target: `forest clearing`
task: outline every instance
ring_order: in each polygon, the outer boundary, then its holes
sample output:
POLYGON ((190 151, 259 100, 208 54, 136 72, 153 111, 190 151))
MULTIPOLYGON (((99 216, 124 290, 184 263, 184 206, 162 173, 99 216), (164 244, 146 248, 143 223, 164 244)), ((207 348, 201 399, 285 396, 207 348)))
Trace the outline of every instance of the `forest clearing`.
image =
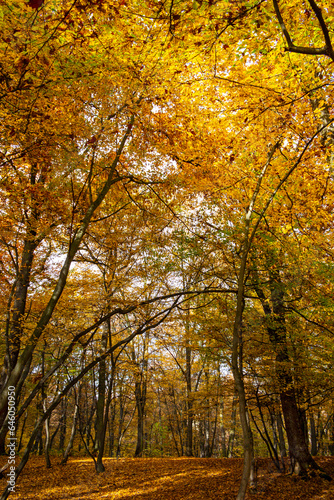
MULTIPOLYGON (((242 468, 242 459, 210 459, 188 458, 133 459, 127 458, 105 460, 106 470, 102 475, 96 475, 91 460, 81 458, 73 459, 65 466, 59 465, 59 459, 54 458, 52 470, 47 470, 42 458, 33 458, 26 468, 16 494, 12 495, 13 500, 65 500, 73 498, 87 500, 234 500, 238 491, 242 468)), ((275 472, 273 465, 269 459, 258 459, 257 470, 257 490, 252 493, 247 493, 246 500, 332 500, 334 496, 334 483, 318 477, 308 482, 299 477, 275 472)), ((334 458, 319 458, 319 464, 334 476, 334 458)))

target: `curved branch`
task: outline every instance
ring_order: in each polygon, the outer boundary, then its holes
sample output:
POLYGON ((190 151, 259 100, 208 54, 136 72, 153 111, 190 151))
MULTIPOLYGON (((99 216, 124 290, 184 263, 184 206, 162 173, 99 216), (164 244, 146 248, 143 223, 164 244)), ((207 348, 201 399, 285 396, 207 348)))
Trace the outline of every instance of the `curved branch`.
POLYGON ((278 0, 273 0, 273 3, 277 19, 280 25, 283 34, 286 40, 288 47, 285 48, 286 51, 291 52, 302 54, 313 55, 319 56, 320 55, 324 55, 330 57, 334 62, 334 53, 329 34, 327 27, 322 15, 321 9, 317 5, 314 0, 308 0, 310 5, 316 16, 321 28, 325 41, 325 45, 321 48, 296 46, 293 42, 287 29, 280 11, 278 3, 278 0))

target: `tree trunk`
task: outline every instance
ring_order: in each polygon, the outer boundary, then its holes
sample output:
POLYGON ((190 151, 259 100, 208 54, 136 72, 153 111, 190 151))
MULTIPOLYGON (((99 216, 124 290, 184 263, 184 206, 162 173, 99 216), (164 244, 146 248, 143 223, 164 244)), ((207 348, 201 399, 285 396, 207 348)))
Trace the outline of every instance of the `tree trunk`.
POLYGON ((330 437, 331 441, 328 447, 329 448, 329 452, 331 456, 334 456, 334 414, 333 414, 330 419, 330 437))
MULTIPOLYGON (((45 441, 44 450, 46 462, 46 466, 47 468, 51 468, 51 463, 49 454, 50 442, 50 435, 49 424, 51 416, 50 414, 50 416, 46 418, 44 423, 45 431, 45 441)), ((46 401, 47 397, 45 384, 43 384, 41 389, 42 393, 42 405, 43 411, 45 414, 47 410, 47 406, 46 401)), ((43 352, 42 350, 42 377, 44 377, 45 373, 45 352, 47 345, 45 341, 43 352)))
MULTIPOLYGON (((43 434, 42 427, 39 427, 34 443, 31 450, 33 454, 35 452, 42 456, 43 450, 43 434)), ((36 424, 43 413, 44 412, 43 407, 43 402, 39 397, 36 403, 36 409, 37 411, 36 424)))
POLYGON ((145 411, 147 388, 147 370, 148 362, 145 355, 146 346, 144 342, 144 349, 142 358, 140 362, 136 361, 136 354, 133 347, 132 354, 132 358, 134 363, 137 370, 135 374, 135 395, 137 414, 137 441, 135 453, 134 457, 141 457, 143 454, 145 446, 144 423, 145 415, 145 411))
POLYGON ((311 413, 309 419, 310 417, 310 427, 311 447, 311 455, 313 456, 317 455, 317 441, 316 428, 315 424, 314 417, 313 413, 311 413))
POLYGON ((113 390, 112 398, 113 402, 111 408, 109 424, 109 457, 112 457, 114 453, 115 437, 115 431, 116 409, 116 401, 115 384, 113 384, 112 392, 113 390))
POLYGON ((235 390, 233 396, 231 413, 231 417, 229 429, 229 433, 227 449, 227 457, 229 458, 233 457, 234 443, 235 436, 236 420, 236 413, 238 401, 238 395, 236 389, 235 390))
POLYGON ((20 437, 18 446, 17 451, 19 452, 21 450, 22 446, 22 441, 26 424, 28 412, 26 411, 25 410, 23 422, 22 424, 20 437))
POLYGON ((60 420, 60 428, 59 441, 58 448, 60 451, 64 451, 66 434, 67 424, 67 398, 62 398, 61 402, 61 406, 62 414, 60 420))
MULTIPOLYGON (((239 398, 239 411, 240 419, 243 435, 243 441, 244 459, 242 476, 237 496, 237 500, 243 500, 245 496, 248 483, 251 477, 252 470, 254 463, 253 438, 249 418, 249 414, 246 400, 246 396, 243 378, 242 365, 242 319, 244 304, 244 298, 243 293, 244 287, 243 283, 244 275, 244 270, 241 270, 239 276, 237 304, 237 310, 235 315, 235 319, 233 335, 232 364, 232 369, 235 385, 239 398)), ((242 264, 246 266, 246 260, 242 264)))
POLYGON ((143 455, 144 447, 144 418, 145 414, 144 413, 146 401, 146 380, 144 380, 135 382, 135 392, 137 412, 137 443, 135 453, 135 457, 140 457, 143 455))
MULTIPOLYGON (((95 436, 95 449, 98 453, 95 465, 97 473, 104 472, 105 468, 102 461, 105 442, 105 431, 104 418, 105 402, 106 380, 106 360, 104 359, 99 362, 98 383, 98 397, 96 407, 96 420, 95 427, 96 431, 95 436)), ((106 321, 103 326, 101 341, 101 349, 100 356, 104 353, 107 348, 108 336, 108 325, 106 321)))
POLYGON ((279 410, 276 416, 276 418, 279 439, 280 456, 281 455, 282 462, 284 465, 284 460, 283 460, 287 455, 285 441, 284 435, 282 418, 281 413, 279 410))
MULTIPOLYGON (((45 439, 44 450, 46 462, 46 466, 47 468, 51 468, 51 463, 49 454, 50 448, 50 432, 49 425, 50 417, 48 417, 45 421, 44 426, 45 424, 45 439)), ((46 410, 46 403, 44 399, 43 406, 45 412, 46 410)))
POLYGON ((269 275, 272 309, 264 295, 263 291, 256 286, 256 292, 260 299, 263 307, 266 319, 269 338, 274 348, 276 355, 275 370, 279 385, 280 397, 286 432, 289 445, 289 453, 293 460, 298 464, 301 475, 307 475, 308 469, 320 469, 313 459, 309 451, 305 437, 304 428, 300 413, 298 408, 291 368, 291 363, 288 351, 284 304, 284 293, 283 286, 281 282, 279 270, 272 269, 272 261, 269 275))
MULTIPOLYGON (((18 277, 16 281, 12 318, 10 320, 10 313, 8 313, 8 318, 6 326, 6 353, 0 377, 0 391, 5 391, 5 387, 11 373, 17 362, 21 345, 23 318, 25 313, 27 296, 30 281, 30 277, 35 250, 38 245, 33 239, 27 239, 24 244, 20 268, 18 272, 18 277)), ((5 442, 7 431, 7 424, 0 434, 0 454, 5 448, 5 442)), ((0 430, 4 423, 7 415, 7 404, 0 409, 0 430)), ((15 395, 18 400, 20 393, 20 389, 16 383, 16 388, 15 395)), ((37 235, 35 234, 30 236, 33 238, 37 235)))
POLYGON ((189 321, 187 318, 186 333, 186 368, 185 372, 186 380, 186 395, 187 411, 186 434, 186 456, 190 457, 193 456, 193 409, 192 392, 191 369, 191 357, 192 351, 191 347, 189 343, 189 321))
POLYGON ((80 387, 78 391, 77 391, 75 403, 75 407, 73 415, 72 425, 70 438, 64 454, 63 458, 61 462, 61 465, 65 465, 67 462, 71 451, 73 447, 74 439, 76 431, 78 417, 79 405, 79 399, 80 387))
MULTIPOLYGON (((91 202, 84 215, 80 224, 71 240, 67 254, 51 296, 25 346, 18 358, 18 351, 17 339, 13 338, 13 352, 10 359, 7 364, 9 368, 13 365, 9 375, 5 374, 2 378, 2 384, 0 396, 0 427, 5 420, 7 412, 7 390, 9 386, 13 386, 17 388, 17 398, 19 392, 18 388, 22 374, 27 366, 29 367, 36 346, 51 318, 66 285, 71 265, 88 228, 94 213, 104 200, 113 185, 120 180, 115 173, 119 160, 131 133, 134 121, 134 116, 131 116, 127 129, 124 133, 114 159, 110 166, 107 179, 103 184, 94 201, 91 202), (17 359, 14 367, 12 361, 17 359)), ((23 262, 23 256, 21 265, 22 273, 23 293, 17 295, 17 301, 14 309, 16 316, 13 322, 14 329, 17 327, 22 329, 20 318, 22 318, 22 311, 25 307, 25 302, 30 279, 30 270, 34 252, 34 245, 38 245, 41 240, 42 234, 39 241, 35 241, 37 235, 30 229, 30 238, 26 238, 25 247, 27 250, 27 262, 23 262), (28 281, 26 284, 26 275, 28 281)), ((31 176, 36 176, 32 166, 32 171, 31 176)), ((36 220, 37 216, 33 214, 34 219, 36 220)), ((31 184, 36 183, 33 179, 31 184)))

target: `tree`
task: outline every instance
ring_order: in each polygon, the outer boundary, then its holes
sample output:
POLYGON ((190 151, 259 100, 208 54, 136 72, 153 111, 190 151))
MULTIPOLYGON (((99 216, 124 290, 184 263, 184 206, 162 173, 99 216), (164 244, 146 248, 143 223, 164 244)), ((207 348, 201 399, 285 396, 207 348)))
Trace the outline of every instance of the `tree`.
MULTIPOLYGON (((143 105, 144 114, 153 106, 147 92, 147 84, 140 83, 135 70, 128 72, 133 51, 137 51, 128 35, 127 15, 118 19, 126 32, 120 31, 118 37, 106 27, 104 15, 112 17, 112 12, 102 14, 98 6, 92 7, 88 17, 83 4, 65 4, 57 10, 43 4, 40 11, 34 13, 29 5, 13 5, 14 16, 9 16, 4 35, 9 41, 19 39, 29 30, 29 46, 8 42, 6 63, 3 67, 3 114, 5 119, 3 144, 4 184, 3 196, 6 209, 2 213, 6 228, 13 222, 17 232, 16 240, 12 238, 12 231, 4 235, 5 260, 12 259, 13 272, 7 281, 7 349, 2 374, 1 418, 3 424, 6 414, 6 387, 15 385, 18 394, 30 367, 34 351, 53 314, 65 287, 70 267, 90 225, 107 196, 116 184, 133 176, 127 172, 125 148, 132 137, 134 161, 137 166, 146 153, 134 154, 139 147, 133 143, 145 141, 145 126, 138 135, 133 128, 135 117, 143 105), (64 255, 64 262, 57 279, 53 276, 48 279, 56 284, 47 289, 51 299, 33 314, 39 318, 29 327, 28 341, 23 342, 27 334, 24 319, 27 311, 27 297, 33 286, 32 276, 44 272, 46 261, 41 258, 37 261, 37 251, 44 255, 46 242, 49 249, 47 253, 48 261, 59 252, 64 255), (124 44, 128 53, 116 63, 106 57, 100 58, 100 43, 108 46, 107 55, 118 44, 124 44), (44 14, 49 16, 48 30, 45 30, 44 14), (82 74, 86 75, 85 85, 81 84, 82 74), (52 105, 52 114, 45 115, 52 105), (20 186, 18 192, 12 186, 20 186), (13 302, 13 314, 9 313, 13 302), (17 98, 21 104, 17 107, 17 98)), ((152 53, 154 70, 160 56, 152 53)), ((153 67, 145 65, 145 71, 149 74, 153 67)), ((148 26, 140 27, 145 33, 148 26)))

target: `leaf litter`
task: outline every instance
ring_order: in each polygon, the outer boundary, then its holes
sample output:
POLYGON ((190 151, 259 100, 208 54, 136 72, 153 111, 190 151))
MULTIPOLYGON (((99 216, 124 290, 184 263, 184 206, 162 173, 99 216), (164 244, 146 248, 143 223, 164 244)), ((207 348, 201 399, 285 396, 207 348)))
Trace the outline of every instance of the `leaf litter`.
MULTIPOLYGON (((32 457, 18 480, 15 493, 9 497, 13 500, 63 500, 67 499, 92 500, 234 500, 238 491, 242 468, 242 459, 238 458, 225 459, 205 458, 122 458, 118 460, 111 458, 103 460, 107 471, 96 475, 93 462, 84 458, 73 458, 64 466, 60 465, 60 458, 52 458, 52 469, 46 469, 43 457, 32 457)), ((334 481, 330 482, 318 476, 307 481, 294 475, 278 473, 269 459, 257 459, 257 491, 247 493, 247 500, 334 500, 334 481)), ((316 459, 321 466, 334 478, 334 456, 316 459)), ((4 488, 6 483, 3 478, 2 483, 4 488)))

